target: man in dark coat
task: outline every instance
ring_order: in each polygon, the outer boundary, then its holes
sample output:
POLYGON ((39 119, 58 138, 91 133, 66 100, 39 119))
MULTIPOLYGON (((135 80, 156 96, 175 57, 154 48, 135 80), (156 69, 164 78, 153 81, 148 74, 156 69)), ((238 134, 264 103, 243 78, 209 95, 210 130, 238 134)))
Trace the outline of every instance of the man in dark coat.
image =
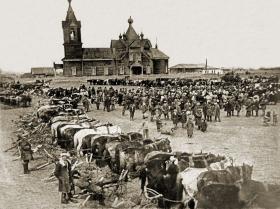
POLYGON ((241 106, 242 106, 240 101, 238 99, 235 104, 235 109, 237 112, 237 116, 239 117, 240 116, 241 106))
POLYGON ((54 176, 58 179, 59 183, 59 187, 58 189, 60 193, 61 191, 61 203, 63 204, 67 204, 69 201, 76 202, 70 198, 73 196, 71 194, 71 187, 73 180, 72 182, 71 167, 71 163, 69 159, 70 155, 69 153, 62 153, 60 158, 55 167, 54 176))
POLYGON ((174 129, 177 129, 177 125, 179 121, 179 116, 177 111, 176 108, 171 116, 172 120, 172 121, 174 125, 174 129))
POLYGON ((31 144, 26 140, 28 139, 21 137, 23 136, 18 135, 18 141, 19 139, 18 147, 20 154, 21 159, 22 161, 24 172, 24 174, 29 174, 30 172, 28 168, 28 164, 30 160, 33 160, 32 152, 33 154, 33 152, 31 148, 31 144))
POLYGON ((132 103, 129 107, 130 117, 131 122, 134 118, 134 114, 135 114, 136 107, 134 103, 132 103))
POLYGON ((103 109, 104 111, 107 110, 107 112, 110 112, 111 100, 109 96, 110 95, 106 95, 104 98, 104 108, 103 109))
POLYGON ((162 122, 160 118, 161 117, 157 117, 156 119, 156 123, 157 131, 160 132, 162 127, 162 122))
POLYGON ((84 108, 86 112, 89 112, 90 103, 89 99, 85 96, 82 101, 83 105, 84 108))
POLYGON ((252 112, 252 111, 253 107, 252 109, 253 103, 253 102, 251 98, 249 98, 246 103, 246 117, 250 117, 252 112))
POLYGON ((192 118, 188 118, 190 119, 188 120, 186 125, 188 137, 191 138, 193 135, 194 124, 192 120, 192 118))
POLYGON ((97 95, 96 98, 96 102, 95 100, 97 110, 99 110, 100 106, 101 100, 100 96, 97 95))
POLYGON ((203 120, 201 123, 200 131, 201 130, 203 132, 205 132, 207 129, 207 124, 206 120, 203 120))
POLYGON ((154 120, 154 118, 156 114, 156 109, 155 105, 151 105, 149 109, 151 114, 151 122, 155 121, 154 120))
POLYGON ((195 117, 195 125, 199 126, 198 127, 198 129, 199 131, 201 127, 202 115, 202 109, 200 105, 199 106, 199 102, 194 108, 193 111, 193 113, 195 117))
POLYGON ((182 129, 183 128, 185 128, 187 120, 187 115, 186 110, 183 110, 181 116, 182 129))

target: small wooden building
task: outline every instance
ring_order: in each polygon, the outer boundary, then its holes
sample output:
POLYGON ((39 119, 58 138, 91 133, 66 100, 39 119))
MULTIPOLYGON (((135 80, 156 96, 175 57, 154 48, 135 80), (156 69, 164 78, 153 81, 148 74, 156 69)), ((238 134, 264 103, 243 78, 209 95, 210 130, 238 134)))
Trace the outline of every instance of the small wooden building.
POLYGON ((178 64, 169 68, 169 72, 170 74, 183 73, 202 73, 203 70, 205 70, 205 64, 178 64))
POLYGON ((44 77, 55 76, 55 72, 54 68, 50 67, 34 67, 32 68, 31 69, 31 73, 33 77, 44 77))

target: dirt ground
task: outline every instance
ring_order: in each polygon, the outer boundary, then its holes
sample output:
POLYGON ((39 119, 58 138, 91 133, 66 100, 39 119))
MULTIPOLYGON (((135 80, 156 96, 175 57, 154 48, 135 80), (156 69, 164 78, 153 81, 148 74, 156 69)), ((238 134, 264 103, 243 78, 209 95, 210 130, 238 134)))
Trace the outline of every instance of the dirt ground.
MULTIPOLYGON (((237 164, 244 162, 248 162, 254 165, 253 178, 256 180, 280 184, 280 133, 279 129, 280 125, 267 127, 263 126, 262 117, 257 117, 245 118, 244 111, 241 116, 228 118, 222 112, 221 123, 215 122, 209 123, 208 129, 206 133, 195 130, 193 138, 189 139, 186 136, 186 130, 181 128, 177 129, 174 136, 168 138, 171 140, 173 151, 200 152, 200 151, 232 156, 237 164)), ((72 204, 65 206, 60 205, 56 181, 48 183, 43 182, 42 179, 47 177, 51 172, 53 165, 39 171, 35 171, 28 175, 22 175, 22 166, 19 160, 14 160, 18 156, 13 156, 14 150, 5 153, 4 150, 10 147, 12 141, 16 139, 14 131, 17 129, 14 122, 19 116, 34 110, 31 108, 11 108, 1 105, 1 121, 0 160, 0 209, 39 209, 78 208, 78 204, 72 204)), ((129 121, 129 114, 127 111, 125 116, 121 116, 121 107, 117 107, 117 110, 110 112, 103 111, 103 109, 97 111, 95 106, 93 105, 90 112, 88 113, 90 117, 98 119, 102 121, 108 121, 121 127, 124 132, 135 131, 139 131, 142 120, 141 111, 136 112, 134 121, 129 121)), ((150 123, 150 137, 161 137, 156 131, 155 123, 150 123)), ((275 110, 280 116, 280 104, 272 106, 268 106, 267 110, 275 110)), ((44 163, 41 158, 31 162, 31 168, 44 163)), ((172 126, 171 121, 165 121, 167 126, 172 126)), ((137 193, 140 191, 133 191, 137 193)))
MULTIPOLYGON (((195 129, 193 138, 187 138, 187 134, 186 129, 182 129, 180 122, 174 136, 168 136, 159 134, 156 130, 155 123, 150 123, 150 138, 168 137, 171 141, 173 151, 198 152, 209 152, 222 155, 232 156, 237 164, 244 162, 247 162, 254 165, 253 179, 261 181, 265 181, 269 183, 280 183, 280 133, 279 126, 271 126, 267 127, 263 126, 263 117, 254 117, 246 118, 244 111, 240 117, 226 117, 224 112, 221 117, 222 122, 209 122, 207 132, 203 133, 195 129)), ((120 126, 124 132, 137 131, 141 128, 142 118, 141 111, 136 111, 134 121, 129 121, 129 112, 127 111, 125 116, 121 115, 120 108, 116 111, 108 112, 101 110, 97 111, 95 106, 93 105, 89 116, 105 121, 111 122, 120 126)), ((276 106, 274 105, 268 106, 267 110, 274 110, 280 114, 280 103, 276 106)), ((167 127, 173 127, 172 122, 163 120, 167 127)))

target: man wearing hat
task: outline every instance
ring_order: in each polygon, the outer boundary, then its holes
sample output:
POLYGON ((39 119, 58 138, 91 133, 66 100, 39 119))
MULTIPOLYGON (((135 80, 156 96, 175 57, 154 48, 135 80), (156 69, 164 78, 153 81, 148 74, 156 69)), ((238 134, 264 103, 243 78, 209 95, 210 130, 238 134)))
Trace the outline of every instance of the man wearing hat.
POLYGON ((160 132, 162 127, 162 122, 159 116, 157 117, 156 118, 156 123, 157 131, 160 132))
POLYGON ((246 117, 250 117, 251 116, 253 103, 251 96, 247 101, 246 104, 246 117))
POLYGON ((149 108, 151 114, 151 118, 150 119, 152 123, 154 120, 154 118, 156 114, 156 106, 153 104, 151 104, 149 108))
POLYGON ((179 121, 179 116, 177 111, 176 108, 171 116, 172 120, 172 121, 174 125, 174 129, 177 129, 177 125, 179 121))
POLYGON ((129 107, 130 117, 130 121, 133 121, 134 120, 134 116, 136 108, 135 104, 133 102, 132 105, 131 103, 129 107))
POLYGON ((191 117, 189 117, 189 118, 186 125, 187 130, 187 134, 190 139, 193 135, 194 124, 191 117))
POLYGON ((169 109, 169 107, 167 101, 164 101, 164 104, 162 106, 162 111, 164 115, 164 117, 167 121, 169 118, 169 113, 168 115, 169 109))
POLYGON ((216 121, 221 122, 220 115, 220 107, 218 103, 216 101, 214 104, 214 109, 215 119, 215 123, 216 121))
POLYGON ((22 161, 24 172, 24 174, 29 174, 30 172, 28 168, 28 164, 30 160, 33 160, 33 155, 32 157, 33 152, 31 148, 31 144, 27 141, 27 139, 20 135, 18 135, 18 147, 20 154, 20 156, 22 161))
POLYGON ((70 198, 72 197, 71 193, 71 185, 72 181, 71 168, 71 163, 69 159, 70 158, 70 154, 68 153, 61 153, 61 156, 59 160, 56 164, 55 167, 54 176, 58 179, 59 183, 59 187, 58 189, 60 193, 61 191, 61 203, 63 204, 67 204, 69 201, 74 202, 76 202, 70 198))
POLYGON ((183 128, 185 128, 187 120, 187 115, 186 110, 183 110, 181 116, 182 129, 183 128))
POLYGON ((145 139, 149 139, 149 123, 148 118, 145 118, 145 120, 142 124, 142 127, 141 127, 143 130, 143 138, 145 139))

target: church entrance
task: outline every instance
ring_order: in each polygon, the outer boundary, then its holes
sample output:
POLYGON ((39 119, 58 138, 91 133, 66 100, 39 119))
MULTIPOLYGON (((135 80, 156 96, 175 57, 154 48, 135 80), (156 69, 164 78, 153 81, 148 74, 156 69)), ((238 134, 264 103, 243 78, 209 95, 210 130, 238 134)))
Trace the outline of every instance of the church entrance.
POLYGON ((131 73, 134 75, 141 75, 142 73, 142 66, 132 66, 131 69, 131 73))

